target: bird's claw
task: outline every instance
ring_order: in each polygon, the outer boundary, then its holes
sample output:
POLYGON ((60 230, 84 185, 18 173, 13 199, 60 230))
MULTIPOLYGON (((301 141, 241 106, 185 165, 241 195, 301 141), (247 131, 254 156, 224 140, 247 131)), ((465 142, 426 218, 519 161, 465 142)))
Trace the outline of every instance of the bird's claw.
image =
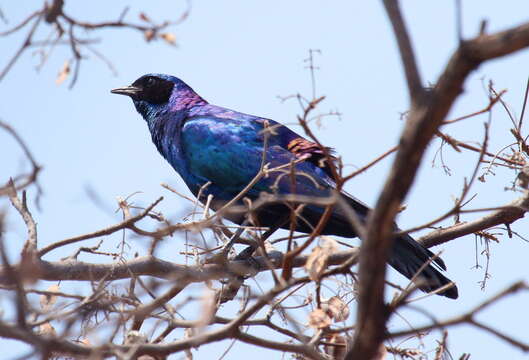
POLYGON ((204 262, 206 264, 226 264, 228 261, 230 256, 230 252, 232 249, 232 244, 228 243, 224 245, 220 251, 206 258, 204 262))

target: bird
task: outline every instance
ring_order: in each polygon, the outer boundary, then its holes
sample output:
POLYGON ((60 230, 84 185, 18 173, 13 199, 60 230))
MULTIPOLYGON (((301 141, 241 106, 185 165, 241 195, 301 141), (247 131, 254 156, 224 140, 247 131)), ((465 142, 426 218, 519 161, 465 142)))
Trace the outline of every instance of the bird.
MULTIPOLYGON (((222 216, 236 224, 248 224, 249 220, 256 226, 288 229, 310 234, 323 216, 326 201, 335 194, 354 211, 358 220, 364 224, 371 210, 368 206, 347 192, 336 190, 336 174, 331 163, 336 159, 333 150, 305 138, 286 126, 273 120, 247 114, 211 104, 205 100, 183 81, 172 75, 151 73, 141 76, 129 86, 112 89, 111 93, 130 97, 137 111, 146 122, 153 142, 159 152, 177 172, 194 195, 204 204, 211 194, 210 207, 214 210, 225 210, 226 204, 233 204, 247 211, 225 211, 222 216), (292 207, 305 198, 306 203, 299 207, 295 221, 291 221, 292 207), (265 163, 268 170, 265 176, 258 177, 265 163), (249 202, 257 206, 244 207, 249 202), (239 194, 244 190, 243 199, 239 194)), ((416 281, 418 288, 427 293, 445 287, 436 294, 453 299, 458 298, 458 290, 454 283, 440 272, 447 270, 444 261, 407 234, 395 235, 388 264, 406 277, 416 281)), ((321 230, 320 235, 331 235, 348 238, 357 237, 357 232, 342 206, 334 206, 326 224, 321 230)), ((395 223, 394 232, 400 231, 395 223)))

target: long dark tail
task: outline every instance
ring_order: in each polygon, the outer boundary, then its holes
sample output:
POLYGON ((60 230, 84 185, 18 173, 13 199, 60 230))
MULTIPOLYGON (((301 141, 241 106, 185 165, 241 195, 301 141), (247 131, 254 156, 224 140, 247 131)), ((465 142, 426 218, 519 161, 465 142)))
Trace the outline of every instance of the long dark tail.
MULTIPOLYGON (((410 235, 404 235, 395 239, 392 254, 389 260, 390 265, 409 279, 413 278, 425 263, 428 263, 417 277, 419 289, 429 293, 452 282, 437 269, 446 270, 444 262, 439 258, 434 258, 435 254, 417 242, 410 235)), ((321 233, 325 235, 333 235, 351 238, 357 236, 346 216, 341 213, 339 209, 336 209, 321 233)), ((296 225, 296 230, 301 232, 310 233, 320 220, 323 209, 319 207, 309 205, 304 208, 302 215, 303 221, 299 220, 296 225)), ((289 208, 281 204, 270 205, 259 213, 259 225, 264 226, 274 226, 281 217, 290 212, 289 208)), ((344 194, 345 199, 362 220, 366 219, 369 212, 369 208, 350 195, 344 194)), ((454 299, 458 297, 458 291, 455 285, 437 294, 454 299)), ((290 229, 290 223, 280 226, 286 229, 290 229)), ((400 231, 395 224, 395 232, 400 231)))
MULTIPOLYGON (((436 267, 446 271, 445 263, 438 257, 433 260, 430 260, 436 256, 432 252, 417 242, 407 234, 395 239, 392 255, 390 256, 389 263, 392 267, 409 279, 415 276, 424 264, 430 261, 432 262, 424 267, 417 278, 419 288, 426 292, 430 292, 450 283, 452 281, 444 276, 436 267)), ((455 300, 458 296, 458 288, 454 285, 438 294, 455 300)))

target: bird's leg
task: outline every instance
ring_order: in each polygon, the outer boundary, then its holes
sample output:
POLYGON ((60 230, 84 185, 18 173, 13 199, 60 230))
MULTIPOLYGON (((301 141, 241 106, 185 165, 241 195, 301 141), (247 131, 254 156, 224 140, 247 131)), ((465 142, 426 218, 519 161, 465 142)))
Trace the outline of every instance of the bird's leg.
POLYGON ((228 242, 224 244, 220 251, 212 256, 207 258, 204 263, 211 263, 222 264, 226 263, 229 253, 233 246, 240 237, 249 223, 247 220, 244 220, 237 229, 232 235, 228 242))
MULTIPOLYGON (((284 216, 279 218, 277 222, 275 223, 265 231, 258 241, 259 245, 254 245, 250 245, 235 257, 236 260, 245 260, 251 257, 258 246, 262 249, 263 253, 266 254, 266 251, 264 245, 265 240, 269 238, 272 234, 289 221, 290 216, 284 216)), ((245 219, 240 225, 227 243, 222 248, 220 252, 207 259, 205 263, 222 263, 226 262, 229 252, 233 246, 240 237, 244 231, 246 226, 250 224, 249 220, 245 219)))
POLYGON ((220 254, 221 254, 226 258, 229 252, 235 243, 240 237, 244 231, 246 226, 249 224, 249 221, 245 219, 240 225, 230 239, 222 248, 220 254))
MULTIPOLYGON (((266 254, 264 243, 273 233, 286 224, 289 220, 291 216, 284 216, 279 218, 277 222, 275 223, 265 231, 258 241, 261 248, 264 254, 266 254)), ((238 254, 236 258, 237 260, 241 259, 246 259, 250 257, 256 249, 256 245, 250 245, 238 254)))

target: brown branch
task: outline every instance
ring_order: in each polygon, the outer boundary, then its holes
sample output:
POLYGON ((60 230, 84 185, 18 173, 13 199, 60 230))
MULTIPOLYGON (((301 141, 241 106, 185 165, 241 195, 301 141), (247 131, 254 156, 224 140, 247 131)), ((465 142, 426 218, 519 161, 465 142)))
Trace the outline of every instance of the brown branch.
POLYGON ((422 138, 420 133, 414 135, 414 127, 420 124, 420 119, 414 119, 417 115, 417 107, 424 103, 425 93, 423 89, 409 37, 398 4, 397 0, 384 0, 384 6, 392 24, 399 48, 406 76, 412 109, 400 143, 394 164, 375 208, 370 214, 365 238, 362 244, 359 271, 359 288, 357 318, 357 327, 352 346, 346 355, 345 359, 350 360, 355 358, 372 359, 376 354, 382 343, 388 314, 384 300, 384 292, 386 264, 389 254, 392 241, 391 236, 393 220, 410 185, 420 161, 421 155, 429 141, 428 132, 422 138), (409 164, 404 163, 404 157, 409 158, 409 164), (414 144, 415 140, 419 140, 420 144, 414 144))
MULTIPOLYGON (((217 215, 213 215, 203 220, 182 224, 173 224, 165 226, 152 232, 139 229, 135 224, 142 219, 146 217, 149 213, 164 197, 161 197, 139 214, 114 225, 94 232, 73 237, 56 242, 49 245, 39 251, 39 257, 43 256, 49 252, 60 247, 81 241, 111 234, 124 229, 129 229, 140 235, 158 238, 169 235, 177 231, 202 229, 211 226, 217 215)), ((322 199, 318 199, 308 196, 294 195, 276 196, 263 194, 258 200, 253 203, 253 211, 272 202, 295 202, 325 206, 334 202, 334 198, 322 199)), ((245 213, 249 210, 244 206, 231 206, 231 209, 225 209, 228 211, 245 213)), ((277 168, 267 170, 270 171, 277 169, 277 168)))
POLYGON ((529 344, 525 344, 509 337, 475 320, 474 317, 481 311, 491 305, 496 303, 509 295, 513 294, 522 290, 529 290, 529 286, 521 281, 513 284, 505 289, 477 306, 471 310, 461 315, 442 321, 434 321, 432 324, 407 330, 399 331, 387 334, 387 338, 397 338, 426 332, 435 329, 440 329, 464 323, 468 323, 488 332, 513 345, 518 347, 525 352, 529 351, 529 344))
POLYGON ((490 112, 496 103, 501 100, 501 98, 506 92, 506 90, 502 90, 497 94, 495 94, 495 96, 489 98, 489 102, 487 106, 484 108, 480 110, 460 117, 453 119, 444 121, 443 124, 445 125, 454 123, 463 120, 477 116, 484 113, 490 112))
POLYGON ((235 336, 235 338, 243 342, 254 345, 262 347, 269 349, 273 349, 285 352, 296 353, 305 355, 307 359, 311 359, 328 360, 328 358, 323 356, 322 354, 315 350, 313 346, 305 345, 304 344, 300 345, 284 343, 268 340, 245 333, 239 331, 235 336))
POLYGON ((33 344, 38 348, 52 348, 56 351, 62 353, 85 355, 89 355, 91 352, 91 348, 87 346, 76 344, 72 342, 54 337, 40 336, 31 331, 22 328, 17 326, 10 325, 0 322, 0 337, 19 340, 29 344, 33 344))
POLYGON ((6 36, 11 34, 19 30, 29 23, 35 16, 40 15, 41 15, 43 10, 39 10, 32 13, 21 22, 17 25, 10 29, 2 32, 0 32, 0 37, 6 36))
POLYGON ((78 20, 62 12, 61 15, 66 21, 72 25, 77 26, 83 28, 87 30, 93 30, 103 28, 107 28, 120 27, 134 29, 143 32, 151 30, 151 31, 156 32, 160 31, 170 26, 177 25, 179 24, 187 18, 188 13, 188 9, 178 20, 174 21, 164 21, 158 25, 151 23, 148 25, 142 25, 123 21, 123 19, 119 19, 116 21, 107 21, 96 23, 87 22, 78 20))
POLYGON ((455 203, 452 208, 436 218, 426 223, 401 232, 398 235, 405 233, 409 233, 429 227, 442 221, 451 216, 456 216, 459 220, 459 215, 462 211, 462 208, 472 200, 472 198, 467 201, 466 198, 472 186, 476 179, 488 145, 489 133, 490 119, 489 117, 489 122, 484 124, 485 131, 484 138, 479 156, 469 181, 465 177, 461 194, 456 198, 455 203))
MULTIPOLYGON (((137 276, 146 275, 176 281, 182 281, 198 282, 228 278, 236 276, 252 276, 259 272, 270 270, 269 264, 275 269, 282 268, 284 254, 278 251, 268 252, 267 257, 260 256, 249 259, 234 260, 226 264, 210 264, 189 266, 172 263, 150 256, 144 256, 117 263, 102 264, 90 263, 74 260, 60 261, 56 262, 40 261, 39 279, 53 281, 68 280, 89 281, 126 279, 137 276)), ((333 254, 329 258, 328 265, 342 265, 353 256, 358 253, 358 247, 333 254)), ((0 268, 0 284, 9 285, 13 283, 6 272, 6 268, 0 268)), ((305 265, 309 255, 304 255, 294 258, 292 267, 301 267, 305 265)), ((18 271, 20 265, 12 265, 13 271, 18 271)), ((347 266, 354 265, 354 261, 347 266)))
POLYGON ((137 222, 146 217, 154 207, 160 203, 163 199, 163 197, 159 197, 155 202, 150 205, 143 211, 139 214, 135 216, 129 218, 119 223, 109 227, 90 233, 77 236, 53 243, 38 251, 39 257, 40 257, 57 248, 74 243, 85 240, 102 236, 111 234, 118 231, 128 228, 132 226, 137 222))
POLYGON ((35 20, 33 25, 26 36, 26 37, 19 49, 15 53, 4 68, 0 73, 0 82, 2 80, 19 58, 22 53, 30 46, 34 34, 42 18, 42 13, 39 13, 36 20, 35 20))
MULTIPOLYGON (((239 327, 281 293, 299 282, 299 281, 278 285, 257 299, 255 303, 237 317, 220 328, 198 334, 189 338, 161 344, 147 344, 117 345, 108 343, 98 346, 90 346, 82 345, 66 340, 62 337, 48 336, 39 334, 0 322, 0 336, 6 338, 17 339, 44 349, 52 349, 55 354, 81 355, 85 356, 93 354, 105 357, 132 352, 137 356, 141 355, 162 356, 185 350, 200 345, 240 336, 242 340, 251 343, 255 343, 253 336, 242 334, 239 327)), ((322 360, 326 358, 319 354, 315 348, 305 344, 295 345, 283 344, 264 340, 255 345, 261 346, 270 345, 270 347, 296 353, 310 355, 311 358, 322 360)))
POLYGON ((376 164, 377 163, 396 151, 397 151, 398 147, 394 146, 367 164, 360 168, 356 170, 352 173, 344 177, 343 180, 345 182, 365 171, 376 164))
POLYGON ((15 186, 12 180, 10 180, 9 185, 8 191, 8 195, 12 204, 20 214, 26 226, 28 233, 28 239, 27 239, 23 249, 22 258, 26 256, 31 254, 36 255, 37 249, 37 233, 36 224, 27 206, 26 195, 25 190, 23 193, 22 200, 19 199, 16 193, 15 186))
POLYGON ((419 101, 424 92, 413 49, 409 35, 403 18, 400 10, 398 1, 394 0, 384 0, 383 2, 388 16, 393 28, 394 33, 399 47, 399 51, 403 65, 406 77, 410 99, 412 103, 419 101))
POLYGON ((518 129, 511 129, 510 131, 515 138, 519 145, 522 151, 528 156, 529 156, 529 146, 522 137, 518 129))
POLYGON ((476 320, 471 319, 470 323, 476 327, 489 333, 499 338, 513 346, 517 347, 521 350, 525 352, 529 352, 529 344, 524 343, 504 334, 501 332, 476 320))
POLYGON ((523 196, 506 205, 500 209, 493 212, 473 221, 457 224, 447 228, 435 230, 416 240, 427 247, 432 247, 469 234, 503 224, 510 224, 519 219, 523 218, 525 213, 529 211, 529 190, 523 196))
MULTIPOLYGON (((200 282, 216 279, 225 278, 227 273, 249 274, 255 274, 256 268, 254 263, 258 264, 257 271, 263 271, 268 270, 268 260, 262 257, 258 257, 251 261, 236 261, 232 262, 229 269, 218 265, 211 265, 187 267, 166 262, 149 257, 143 257, 124 263, 103 265, 99 264, 90 264, 74 261, 55 263, 45 263, 43 274, 43 278, 59 279, 69 279, 93 281, 100 279, 107 281, 115 279, 141 275, 148 275, 171 279, 181 286, 185 286, 187 280, 200 282)), ((169 347, 154 348, 152 344, 137 348, 140 353, 168 354, 198 344, 230 338, 238 338, 238 333, 232 328, 225 328, 223 333, 206 334, 193 340, 171 343, 169 347)), ((76 354, 83 354, 97 350, 105 354, 115 351, 106 346, 88 349, 79 345, 57 339, 44 343, 48 346, 56 346, 66 352, 76 354)), ((359 252, 355 249, 332 255, 329 261, 330 265, 343 264, 344 261, 351 259, 359 252)), ((263 346, 270 345, 274 348, 306 354, 307 349, 306 345, 277 345, 274 341, 270 344, 265 340, 260 342, 263 346)), ((283 254, 276 252, 271 252, 269 258, 277 269, 281 266, 283 254)), ((44 339, 35 335, 24 334, 23 341, 38 344, 44 339)), ((295 266, 303 266, 308 256, 300 256, 295 259, 295 266)), ((240 319, 240 325, 252 323, 246 316, 245 319, 240 319)), ((157 306, 161 305, 161 296, 150 305, 157 306)), ((5 336, 18 338, 20 333, 10 333, 5 336)), ((254 337, 250 336, 248 342, 252 343, 254 337)), ((327 275, 336 273, 332 271, 327 271, 327 275)), ((312 353, 311 358, 315 358, 315 353, 312 353)), ((185 323, 186 327, 193 323, 185 323)), ((128 348, 118 348, 124 351, 128 348)), ((4 328, 0 326, 1 333, 4 328)), ((354 261, 348 263, 353 265, 354 261)), ((16 271, 16 266, 12 268, 16 271)))
MULTIPOLYGON (((49 51, 45 48, 48 44, 53 48, 66 33, 71 51, 74 58, 74 69, 72 79, 70 84, 70 88, 75 84, 80 68, 81 63, 85 58, 81 52, 80 45, 86 44, 87 40, 78 39, 74 32, 75 29, 80 29, 86 31, 92 31, 110 28, 117 28, 132 29, 138 31, 143 34, 146 42, 149 42, 153 40, 160 39, 171 45, 175 45, 174 35, 169 33, 162 33, 166 28, 180 24, 189 16, 190 10, 190 2, 188 2, 188 8, 174 21, 164 21, 159 23, 155 23, 144 14, 140 13, 140 18, 143 22, 138 24, 124 21, 127 7, 116 21, 91 22, 81 21, 69 15, 64 12, 64 0, 53 0, 51 4, 45 3, 43 8, 31 14, 19 24, 13 28, 0 33, 0 36, 8 36, 19 31, 36 18, 35 22, 21 46, 8 63, 0 72, 0 82, 19 59, 22 53, 28 48, 35 45, 32 41, 36 30, 39 26, 41 18, 45 20, 45 24, 50 26, 52 33, 50 37, 56 35, 56 40, 52 43, 45 42, 41 47, 40 51, 45 55, 41 65, 43 65, 47 58, 46 52, 49 51), (63 30, 68 27, 68 31, 63 30)), ((108 65, 111 64, 103 55, 92 49, 88 49, 93 52, 108 65)))
MULTIPOLYGON (((445 141, 454 148, 455 151, 460 152, 459 146, 465 149, 480 153, 482 150, 481 148, 462 142, 446 134, 439 131, 436 131, 435 135, 439 137, 445 141)), ((484 154, 490 157, 501 160, 508 164, 516 166, 524 166, 525 162, 510 159, 485 151, 484 154)))
POLYGON ((446 66, 433 89, 419 102, 413 102, 407 123, 401 137, 399 149, 392 168, 368 222, 367 237, 362 244, 359 271, 359 304, 357 312, 357 329, 351 350, 347 354, 346 359, 360 358, 365 359, 372 359, 383 340, 387 315, 386 308, 384 304, 385 266, 392 243, 391 232, 394 217, 414 180, 426 148, 448 113, 457 97, 461 94, 466 77, 484 61, 506 55, 529 46, 529 23, 492 35, 482 35, 473 40, 462 42, 446 66))
POLYGON ((17 325, 18 327, 23 330, 27 329, 26 314, 27 300, 20 274, 9 262, 5 249, 3 236, 4 230, 4 213, 0 213, 0 258, 2 262, 2 271, 14 286, 16 296, 15 307, 16 305, 17 325))
POLYGON ((288 251, 284 258, 283 269, 282 274, 282 278, 287 281, 289 280, 292 274, 292 270, 293 264, 294 259, 312 243, 320 234, 330 218, 332 214, 333 204, 328 204, 325 208, 324 212, 320 218, 317 225, 310 235, 304 243, 298 247, 290 251, 288 251))
MULTIPOLYGON (((16 191, 20 190, 28 186, 33 183, 36 183, 38 174, 40 172, 41 168, 35 160, 28 147, 17 132, 8 124, 0 120, 0 127, 9 133, 15 140, 21 148, 24 154, 31 164, 32 168, 31 172, 28 174, 23 176, 26 180, 20 183, 14 179, 16 191)), ((10 191, 10 181, 4 186, 0 187, 0 196, 7 195, 10 191)), ((37 182, 37 189, 39 195, 41 190, 37 182)), ((17 178, 21 178, 18 175, 17 178)))
POLYGON ((132 330, 139 330, 145 319, 150 314, 159 307, 164 305, 170 300, 181 292, 189 283, 183 281, 174 285, 164 294, 155 298, 154 300, 147 304, 143 304, 137 307, 134 311, 134 316, 133 323, 131 327, 132 330))
POLYGON ((46 8, 45 21, 50 24, 55 22, 58 16, 62 14, 63 12, 64 0, 53 0, 52 4, 48 6, 48 3, 45 4, 46 8))

